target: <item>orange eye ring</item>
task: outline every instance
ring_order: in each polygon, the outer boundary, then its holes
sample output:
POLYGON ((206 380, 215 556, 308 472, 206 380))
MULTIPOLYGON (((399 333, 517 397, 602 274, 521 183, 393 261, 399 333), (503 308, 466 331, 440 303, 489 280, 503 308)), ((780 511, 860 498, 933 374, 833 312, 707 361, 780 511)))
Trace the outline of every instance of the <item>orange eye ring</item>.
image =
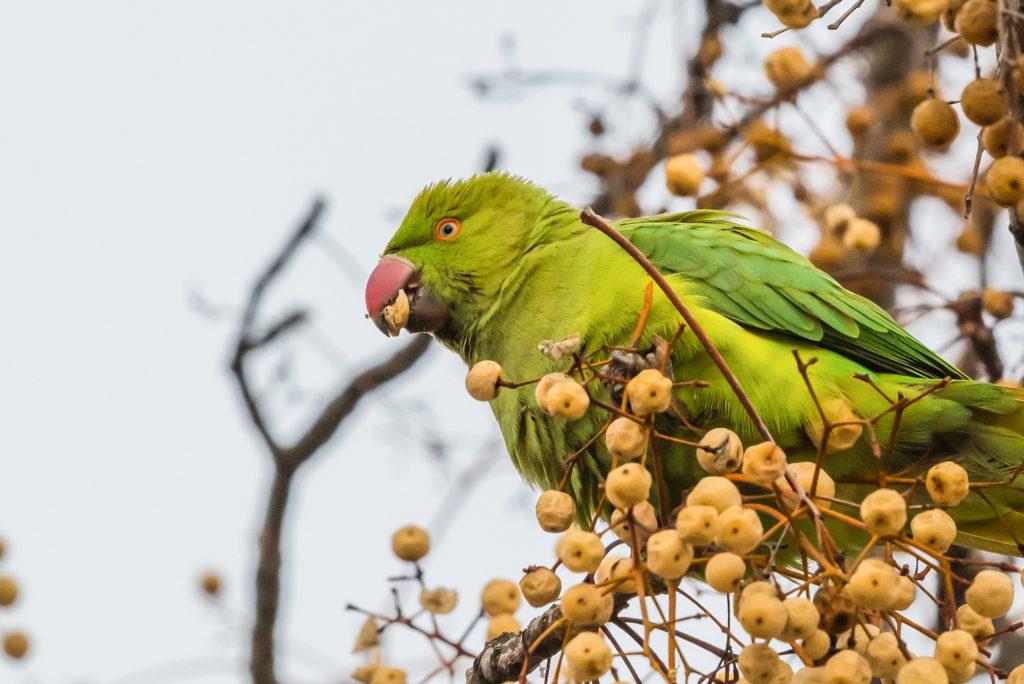
POLYGON ((462 225, 458 219, 451 217, 440 219, 435 225, 434 232, 436 239, 444 241, 452 240, 460 233, 462 225))

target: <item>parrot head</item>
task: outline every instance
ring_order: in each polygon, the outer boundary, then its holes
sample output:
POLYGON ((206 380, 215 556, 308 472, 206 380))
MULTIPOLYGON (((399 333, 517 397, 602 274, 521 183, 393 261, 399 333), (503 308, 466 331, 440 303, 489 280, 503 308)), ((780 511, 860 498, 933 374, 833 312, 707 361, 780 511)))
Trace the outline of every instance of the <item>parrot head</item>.
POLYGON ((402 326, 412 332, 434 332, 445 341, 455 341, 493 302, 507 276, 535 239, 534 228, 553 200, 546 192, 526 181, 503 173, 488 173, 457 181, 442 181, 426 187, 415 199, 367 282, 365 296, 368 316, 385 335, 397 335, 402 326))

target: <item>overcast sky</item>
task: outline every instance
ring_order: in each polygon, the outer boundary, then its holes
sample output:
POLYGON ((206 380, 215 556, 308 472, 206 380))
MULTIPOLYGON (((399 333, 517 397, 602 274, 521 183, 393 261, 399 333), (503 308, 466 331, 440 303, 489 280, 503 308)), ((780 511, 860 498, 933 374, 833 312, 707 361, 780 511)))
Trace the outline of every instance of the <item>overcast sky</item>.
MULTIPOLYGON (((433 179, 471 174, 492 141, 503 148, 502 165, 582 203, 591 189, 574 166, 587 141, 579 104, 607 102, 599 92, 551 88, 509 93, 482 103, 467 86, 470 76, 503 67, 502 36, 512 36, 522 66, 625 75, 638 11, 656 9, 641 72, 656 94, 665 96, 679 88, 680 51, 693 50, 697 10, 689 3, 625 3, 603 0, 492 2, 157 2, 69 1, 0 3, 0 309, 3 321, 0 345, 0 533, 9 548, 0 568, 20 581, 23 601, 0 614, 0 629, 24 628, 33 638, 33 655, 23 664, 0 660, 0 680, 34 682, 238 681, 243 677, 256 528, 269 473, 267 457, 248 425, 225 367, 235 317, 248 285, 319 192, 329 200, 323 238, 305 248, 267 304, 267 319, 299 302, 314 309, 312 329, 285 342, 259 364, 257 375, 282 436, 291 434, 316 404, 362 365, 397 347, 363 319, 361 281, 418 189, 433 179), (208 567, 225 574, 228 615, 212 609, 199 598, 195 578, 208 567), (338 265, 343 252, 355 266, 338 265)), ((463 396, 461 362, 437 348, 414 376, 367 404, 298 479, 287 531, 282 621, 283 671, 295 681, 337 680, 358 662, 347 653, 359 619, 342 611, 346 601, 386 607, 385 576, 402 569, 389 555, 389 532, 404 522, 431 523, 460 469, 484 453, 499 455, 467 504, 475 514, 458 517, 427 563, 431 581, 461 587, 467 615, 483 582, 548 558, 552 540, 534 529, 528 492, 502 453, 485 447, 495 435, 488 409, 463 396), (455 448, 443 464, 417 444, 428 426, 455 448)), ((772 22, 759 10, 744 26, 736 79, 756 82, 757 35, 772 22)), ((642 106, 617 108, 619 143, 639 140, 651 124, 642 106)), ((941 219, 936 234, 950 235, 956 221, 941 219)), ((840 111, 844 101, 825 97, 820 107, 840 111)))

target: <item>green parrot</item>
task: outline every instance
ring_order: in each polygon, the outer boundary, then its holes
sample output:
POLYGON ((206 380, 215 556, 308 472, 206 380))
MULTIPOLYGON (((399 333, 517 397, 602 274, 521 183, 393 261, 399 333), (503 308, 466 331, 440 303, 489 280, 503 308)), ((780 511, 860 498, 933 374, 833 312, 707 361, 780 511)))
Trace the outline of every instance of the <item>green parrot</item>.
MULTIPOLYGON (((887 472, 918 476, 939 461, 952 460, 966 468, 973 482, 1006 482, 1024 460, 1024 392, 971 380, 905 331, 879 306, 841 287, 835 280, 765 232, 737 223, 732 215, 708 210, 619 220, 612 225, 654 264, 714 343, 790 461, 813 460, 818 451, 808 434, 821 425, 817 405, 847 407, 864 419, 884 412, 897 396, 914 397, 933 390, 902 412, 887 472), (820 404, 815 403, 797 367, 794 349, 804 361, 818 359, 806 370, 820 404)), ((580 336, 581 355, 628 344, 643 310, 650 277, 620 246, 580 220, 580 211, 528 181, 502 173, 487 173, 463 180, 438 182, 423 189, 411 206, 366 285, 367 314, 386 335, 399 332, 385 320, 385 310, 401 298, 408 309, 407 330, 429 332, 470 365, 482 360, 498 361, 510 381, 533 379, 569 366, 538 351, 538 342, 580 336)), ((607 421, 607 412, 593 405, 579 421, 548 416, 536 403, 533 387, 503 388, 490 403, 514 465, 529 483, 555 489, 563 477, 565 456, 585 446, 607 421)), ((729 385, 691 331, 685 331, 672 343, 671 366, 675 380, 703 380, 708 386, 679 386, 673 391, 689 422, 703 430, 721 426, 733 429, 747 446, 763 440, 729 385)), ((958 524, 958 545, 1021 556, 1020 540, 1024 540, 1024 487, 1012 483, 973 490, 961 504, 949 510, 958 524)), ((851 447, 826 456, 825 467, 837 484, 837 498, 858 502, 876 486, 880 464, 865 432, 851 447)), ((691 446, 657 439, 657 458, 667 483, 668 501, 651 501, 670 511, 703 474, 691 446)), ((600 485, 612 460, 602 440, 593 440, 568 484, 580 508, 591 512, 600 500, 600 485)), ((638 347, 644 349, 675 336, 682 317, 657 287, 638 347)), ((654 424, 659 433, 694 440, 680 417, 662 413, 654 424)), ((877 443, 887 446, 893 426, 892 411, 876 423, 877 443)))

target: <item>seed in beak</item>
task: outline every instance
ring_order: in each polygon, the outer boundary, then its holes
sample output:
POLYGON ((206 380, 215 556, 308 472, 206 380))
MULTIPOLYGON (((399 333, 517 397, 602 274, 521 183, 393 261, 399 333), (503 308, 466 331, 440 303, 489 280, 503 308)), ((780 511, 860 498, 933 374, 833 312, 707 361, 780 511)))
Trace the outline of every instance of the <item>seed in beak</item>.
POLYGON ((382 314, 384 321, 388 327, 391 336, 397 336, 402 328, 406 326, 408 322, 410 313, 410 306, 409 299, 404 289, 399 289, 395 302, 389 305, 384 308, 382 314))

